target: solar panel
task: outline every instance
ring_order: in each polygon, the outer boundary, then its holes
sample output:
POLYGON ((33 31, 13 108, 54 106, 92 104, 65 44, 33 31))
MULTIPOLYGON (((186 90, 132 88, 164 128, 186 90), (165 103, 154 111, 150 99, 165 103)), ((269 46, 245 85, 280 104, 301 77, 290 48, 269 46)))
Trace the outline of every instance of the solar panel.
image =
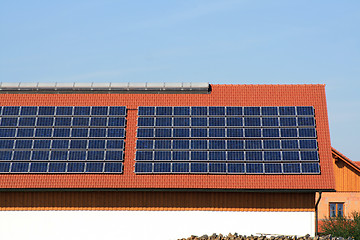
POLYGON ((283 172, 286 173, 300 173, 300 163, 284 163, 283 166, 283 172))
POLYGON ((154 173, 170 173, 171 171, 171 163, 154 163, 154 170, 153 168, 154 173))
POLYGON ((265 128, 263 129, 262 130, 262 136, 265 138, 279 138, 280 136, 280 134, 279 129, 275 128, 265 128))
MULTIPOLYGON (((209 132, 209 137, 212 138, 223 138, 227 135, 225 135, 226 133, 225 134, 226 129, 224 128, 211 128, 207 131, 209 132)), ((235 129, 231 129, 229 130, 233 130, 235 129)))
POLYGON ((31 107, 23 106, 22 108, 21 106, 20 115, 37 115, 37 107, 31 107))
POLYGON ((135 165, 135 173, 152 173, 153 169, 152 163, 142 163, 136 162, 135 165))
POLYGON ((191 140, 191 149, 208 149, 208 141, 206 140, 191 140))
POLYGON ((259 116, 258 118, 254 117, 245 117, 244 120, 244 126, 261 126, 261 122, 259 116))
POLYGON ((72 122, 72 119, 69 117, 56 117, 55 120, 55 126, 71 126, 72 122))
POLYGON ((212 173, 225 173, 227 172, 226 163, 209 163, 209 172, 212 173))
POLYGON ((297 126, 297 122, 295 117, 281 117, 280 120, 280 126, 284 126, 288 127, 297 126))
POLYGON ((14 146, 14 142, 16 141, 12 140, 0 140, 0 149, 12 149, 14 146))
POLYGON ((171 116, 173 114, 172 107, 156 107, 156 115, 169 115, 171 116))
POLYGON ((30 165, 30 170, 28 171, 36 173, 42 173, 47 172, 48 167, 48 163, 43 162, 39 163, 41 162, 32 162, 30 165))
POLYGON ((270 174, 279 173, 277 174, 282 173, 282 167, 280 163, 269 163, 271 164, 265 163, 264 166, 265 173, 272 173, 270 174))
POLYGON ((1 123, 0 125, 3 126, 17 126, 18 122, 18 118, 16 117, 6 117, 8 118, 3 118, 1 119, 1 123))
POLYGON ((35 126, 35 124, 36 118, 34 117, 20 117, 19 119, 18 126, 35 126))
POLYGON ((66 163, 54 162, 50 162, 48 168, 48 172, 54 172, 52 173, 59 172, 65 172, 66 170, 66 163))
POLYGON ((67 166, 67 172, 72 173, 79 173, 84 172, 85 168, 85 163, 83 162, 69 162, 67 166))
POLYGON ((122 173, 123 165, 122 163, 116 163, 109 162, 105 163, 104 173, 105 172, 106 173, 122 173))
POLYGON ((0 162, 0 172, 4 173, 8 173, 10 170, 10 163, 6 162, 0 162))
POLYGON ((49 158, 50 152, 48 151, 33 151, 31 156, 31 160, 41 160, 45 161, 49 160, 49 158))
POLYGON ((2 128, 0 128, 0 137, 4 137, 6 138, 13 137, 11 138, 15 137, 16 131, 16 129, 2 128))
POLYGON ((233 117, 229 118, 230 117, 226 118, 226 125, 230 127, 231 126, 243 126, 243 119, 239 117, 233 117))
POLYGON ((242 151, 228 151, 227 154, 227 160, 232 161, 243 161, 245 158, 245 153, 242 151))
POLYGON ((190 172, 195 173, 207 173, 208 171, 208 164, 206 163, 191 163, 190 168, 190 172))
POLYGON ((260 107, 244 107, 244 115, 260 115, 260 107))
POLYGON ((226 107, 226 115, 231 116, 239 116, 243 115, 243 108, 241 107, 226 107))
POLYGON ((171 160, 171 152, 169 151, 155 151, 154 154, 154 160, 167 161, 171 160))
POLYGON ((263 148, 266 149, 280 149, 280 140, 263 140, 263 148))
MULTIPOLYGON (((87 157, 86 159, 91 161, 96 160, 104 160, 105 158, 105 151, 88 151, 87 153, 87 157)), ((120 156, 118 157, 122 159, 120 156)), ((106 152, 109 153, 109 152, 110 151, 106 152)))
POLYGON ((35 129, 33 128, 19 128, 17 131, 16 137, 26 137, 30 138, 28 137, 32 138, 34 135, 34 133, 35 129))
POLYGON ((191 125, 192 127, 203 126, 208 126, 208 119, 203 117, 192 117, 191 120, 191 125))
POLYGON ((298 140, 281 140, 281 148, 284 149, 297 149, 299 148, 298 144, 298 140))
POLYGON ((225 118, 223 117, 210 117, 209 120, 209 126, 225 126, 225 118))
POLYGON ((296 115, 296 112, 295 107, 279 107, 279 115, 296 115))
POLYGON ((296 107, 297 111, 297 115, 314 115, 314 108, 312 107, 303 106, 300 106, 296 107))
POLYGON ((29 163, 21 162, 14 162, 11 164, 11 168, 10 172, 16 173, 23 172, 28 172, 29 170, 29 163))
POLYGON ((124 140, 107 140, 106 143, 106 148, 109 149, 123 149, 124 147, 124 140))
POLYGON ((40 106, 38 110, 38 115, 47 115, 51 116, 55 114, 55 107, 48 106, 50 107, 44 106, 40 106))
POLYGON ((191 115, 199 115, 206 116, 208 115, 208 111, 207 107, 191 107, 191 115))
POLYGON ((173 126, 177 127, 178 126, 190 126, 190 118, 182 117, 177 117, 173 118, 173 126))
POLYGON ((227 131, 227 137, 230 138, 239 138, 243 137, 244 133, 243 134, 243 129, 241 128, 228 128, 227 131))
POLYGON ((186 161, 190 160, 190 152, 186 151, 173 151, 172 160, 177 161, 186 161))
POLYGON ((104 116, 108 115, 108 107, 98 106, 95 106, 91 107, 91 115, 104 115, 104 116))
POLYGON ((90 115, 90 107, 74 107, 74 112, 72 113, 76 116, 77 115, 90 115))
POLYGON ((114 126, 121 127, 125 127, 126 121, 125 117, 109 117, 108 120, 108 126, 114 126))
POLYGON ((90 139, 92 140, 88 140, 88 148, 91 149, 105 149, 105 144, 106 146, 105 140, 96 140, 90 139))
POLYGON ((190 107, 174 107, 174 115, 179 115, 186 116, 190 115, 190 107))
POLYGON ((89 121, 90 121, 89 117, 74 117, 72 121, 72 126, 89 126, 89 121))
POLYGON ((218 116, 226 115, 225 114, 225 107, 209 107, 209 115, 218 116))
POLYGON ((141 116, 151 116, 155 115, 155 107, 144 107, 140 106, 138 109, 138 115, 141 116))
POLYGON ((104 164, 102 163, 96 163, 88 162, 86 163, 85 172, 94 173, 96 173, 103 172, 104 164))
POLYGON ((122 116, 126 116, 126 107, 122 106, 111 106, 109 109, 109 115, 115 115, 122 116))
POLYGON ((142 117, 138 118, 138 126, 140 126, 147 127, 145 126, 153 127, 155 122, 155 118, 149 117, 142 117))
POLYGON ((209 140, 209 149, 226 149, 226 141, 224 140, 209 140))
POLYGON ((191 160, 196 161, 204 161, 208 160, 208 152, 206 151, 192 151, 191 154, 191 160))
POLYGON ((262 149, 262 141, 260 140, 245 140, 245 149, 262 149))
POLYGON ((224 151, 209 151, 209 160, 212 161, 225 161, 226 159, 226 152, 224 151))
POLYGON ((189 173, 190 167, 189 163, 172 163, 172 172, 175 173, 189 173))
POLYGON ((266 118, 262 118, 262 126, 269 127, 275 127, 279 126, 279 122, 278 118, 274 117, 264 117, 266 118))
POLYGON ((173 129, 173 137, 176 138, 189 138, 190 136, 190 129, 184 128, 177 128, 173 129))
POLYGON ((161 118, 156 118, 156 120, 155 125, 158 126, 172 126, 172 118, 163 117, 161 118))
POLYGON ((173 140, 172 144, 172 148, 175 149, 190 149, 190 140, 173 140))
POLYGON ((281 152, 279 151, 264 151, 264 161, 281 161, 281 152))
POLYGON ((244 141, 242 140, 227 140, 227 149, 237 149, 241 150, 239 149, 244 149, 244 141))
POLYGON ((52 117, 38 117, 37 119, 36 126, 53 126, 54 124, 54 118, 52 117))
POLYGON ((315 121, 314 117, 298 117, 298 125, 301 126, 315 126, 315 121))
POLYGON ((320 173, 320 168, 319 163, 302 163, 301 166, 302 172, 305 173, 320 173))
POLYGON ((195 128, 191 129, 191 137, 194 138, 204 138, 208 137, 208 129, 204 128, 195 128))
POLYGON ((259 163, 247 163, 246 166, 246 173, 261 173, 265 172, 263 170, 263 164, 259 163))
POLYGON ((261 107, 261 114, 265 116, 277 116, 278 114, 278 108, 276 107, 261 107))
POLYGON ((20 109, 20 107, 16 106, 4 106, 3 108, 2 115, 19 115, 20 109))
POLYGON ((229 163, 228 165, 227 163, 228 170, 227 168, 228 173, 234 173, 232 174, 241 173, 245 173, 245 165, 242 163, 229 163))

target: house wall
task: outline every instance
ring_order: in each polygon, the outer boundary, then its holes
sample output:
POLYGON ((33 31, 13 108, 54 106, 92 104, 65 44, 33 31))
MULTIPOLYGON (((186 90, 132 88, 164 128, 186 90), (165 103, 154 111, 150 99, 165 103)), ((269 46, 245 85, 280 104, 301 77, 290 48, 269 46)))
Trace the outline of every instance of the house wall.
POLYGON ((324 217, 329 217, 329 203, 344 203, 344 215, 346 216, 350 216, 353 211, 360 211, 360 192, 328 192, 322 194, 322 198, 320 203, 318 207, 319 213, 319 220, 326 218, 324 217))

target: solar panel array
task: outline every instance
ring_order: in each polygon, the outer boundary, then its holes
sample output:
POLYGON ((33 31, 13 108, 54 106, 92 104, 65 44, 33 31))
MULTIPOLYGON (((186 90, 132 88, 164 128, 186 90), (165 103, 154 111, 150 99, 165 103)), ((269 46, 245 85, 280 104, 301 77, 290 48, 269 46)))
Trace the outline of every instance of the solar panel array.
POLYGON ((172 173, 243 174, 316 174, 320 173, 314 108, 310 106, 270 107, 151 107, 140 106, 138 112, 135 173, 144 174, 172 173))
POLYGON ((126 120, 126 106, 77 106, 73 107, 67 106, 42 106, 38 107, 32 106, 2 106, 0 110, 0 173, 122 173, 123 167, 123 156, 126 120))

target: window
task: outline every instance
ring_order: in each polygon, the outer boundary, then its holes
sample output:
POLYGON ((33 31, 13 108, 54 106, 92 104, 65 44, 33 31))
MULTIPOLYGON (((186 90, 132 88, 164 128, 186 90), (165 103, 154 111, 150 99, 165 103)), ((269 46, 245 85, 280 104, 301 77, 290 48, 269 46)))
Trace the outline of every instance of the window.
POLYGON ((343 217, 344 215, 344 203, 329 203, 329 208, 330 212, 329 216, 332 217, 343 217))

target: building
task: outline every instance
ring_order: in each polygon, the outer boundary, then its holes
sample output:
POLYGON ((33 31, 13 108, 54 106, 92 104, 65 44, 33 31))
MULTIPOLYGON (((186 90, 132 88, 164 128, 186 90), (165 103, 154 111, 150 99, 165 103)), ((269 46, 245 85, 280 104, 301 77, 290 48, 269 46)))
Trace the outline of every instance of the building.
POLYGON ((30 223, 35 219, 49 218, 48 222, 64 219, 74 224, 65 225, 77 232, 77 227, 91 229, 91 236, 95 236, 98 230, 116 231, 126 234, 130 231, 145 235, 148 239, 151 232, 159 232, 167 238, 177 238, 193 234, 239 232, 243 234, 275 233, 305 235, 315 233, 315 192, 334 192, 335 183, 324 85, 221 85, 173 83, 155 84, 59 84, 1 83, 0 156, 0 208, 8 215, 4 223, 7 228, 30 223), (116 220, 108 227, 110 215, 116 220), (93 210, 89 212, 80 212, 71 210, 93 210), (44 209, 51 212, 37 212, 44 209))

